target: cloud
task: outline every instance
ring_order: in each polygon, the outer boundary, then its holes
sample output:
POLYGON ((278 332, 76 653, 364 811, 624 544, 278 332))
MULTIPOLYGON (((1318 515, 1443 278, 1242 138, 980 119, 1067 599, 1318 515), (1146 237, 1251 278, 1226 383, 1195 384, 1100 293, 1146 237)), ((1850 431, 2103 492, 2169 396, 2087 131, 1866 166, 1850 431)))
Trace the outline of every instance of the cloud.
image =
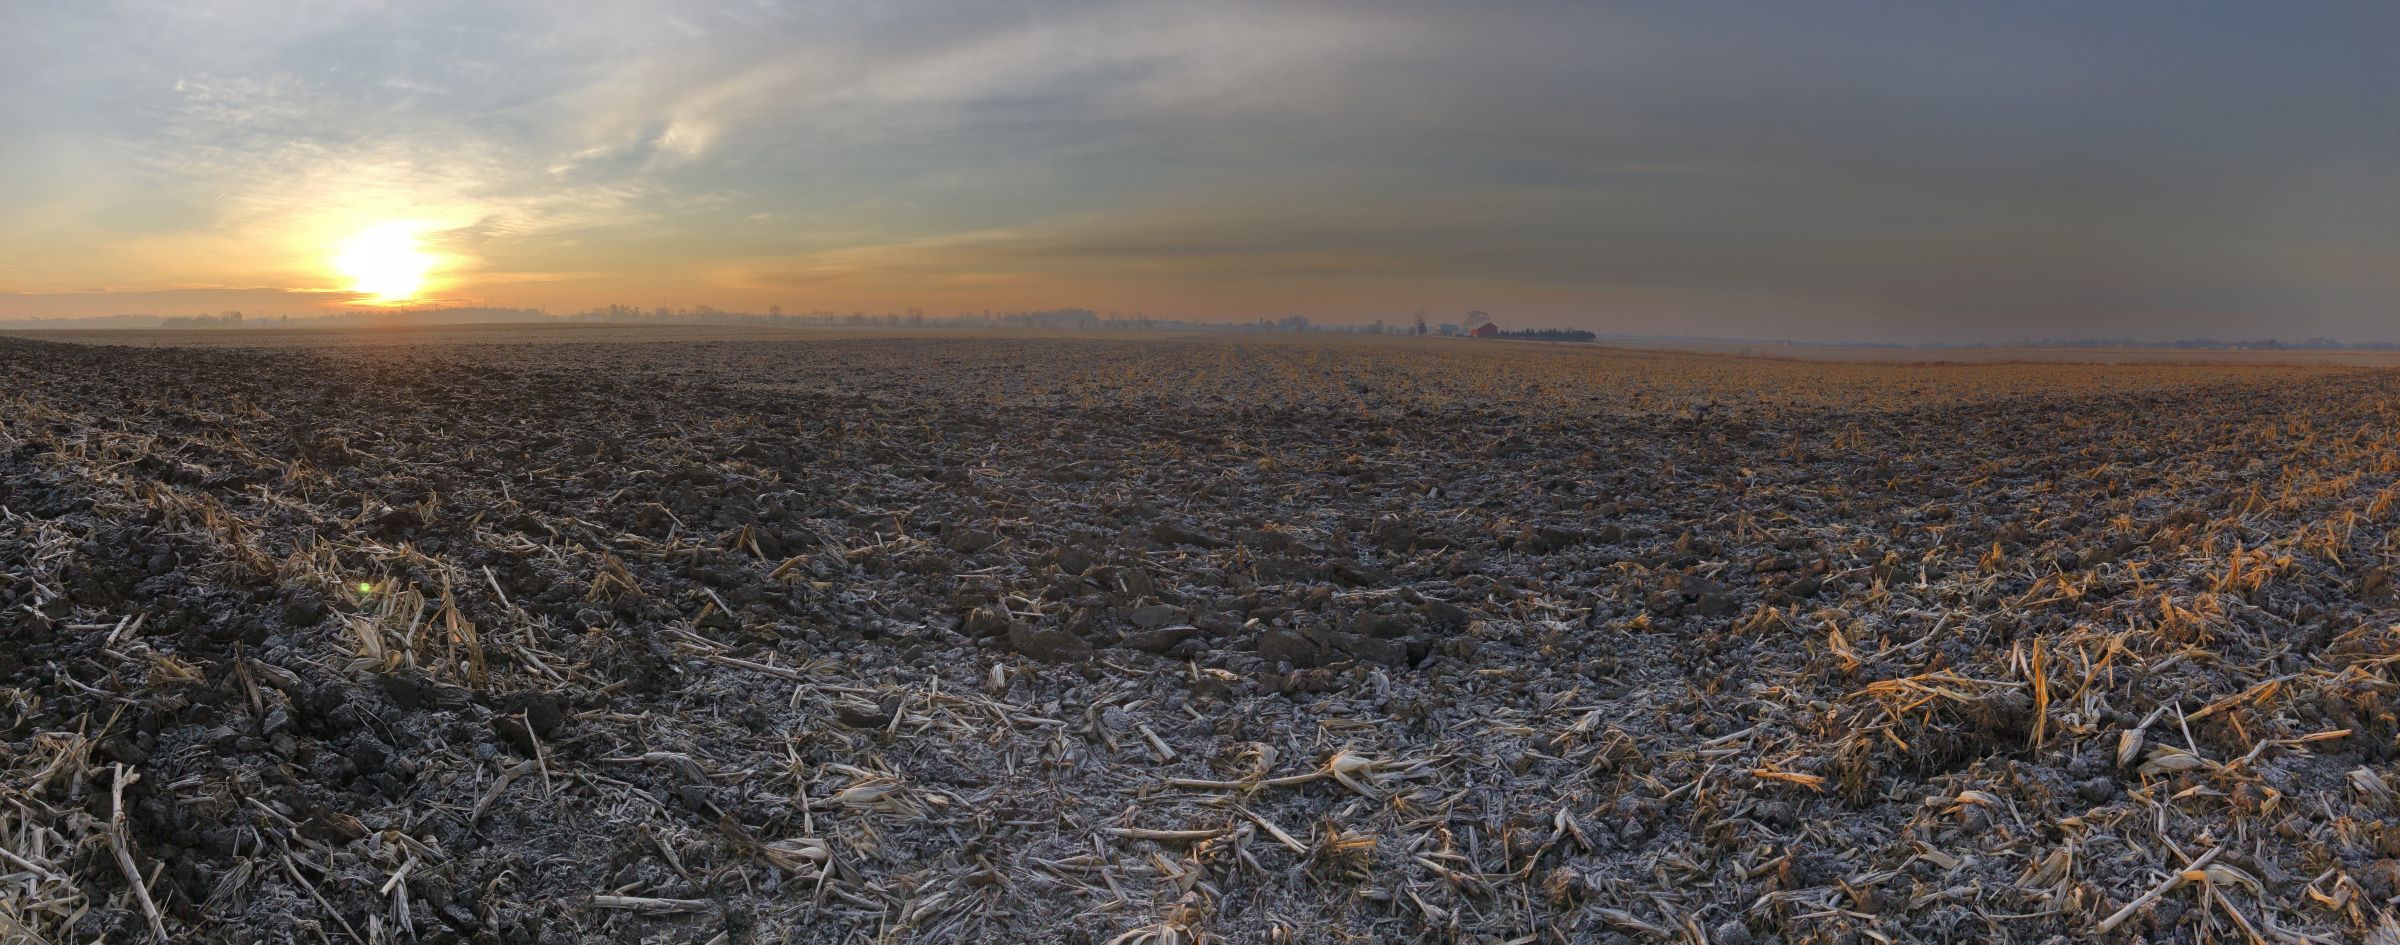
POLYGON ((1425 305, 1519 306, 1524 318, 1615 327, 1827 336, 1965 336, 2067 329, 2170 334, 2191 327, 2377 335, 2400 294, 2382 261, 2400 253, 2399 130, 2364 118, 2400 92, 2400 68, 2371 41, 2400 20, 2389 6, 2325 7, 2300 14, 2032 3, 1994 12, 1858 3, 1716 7, 1518 2, 1464 6, 1407 0, 804 4, 643 0, 278 4, 252 0, 167 5, 95 2, 0 5, 0 120, 21 131, 0 154, 0 287, 47 292, 141 283, 328 288, 327 248, 358 228, 406 220, 448 259, 451 290, 498 301, 604 302, 904 306, 931 294, 977 309, 1010 298, 1209 315, 1296 311, 1364 319, 1425 305))
POLYGON ((363 300, 362 294, 345 292, 307 292, 270 287, 202 286, 128 286, 106 289, 43 293, 0 292, 0 319, 80 318, 127 314, 177 316, 238 311, 260 316, 310 311, 321 306, 363 300))

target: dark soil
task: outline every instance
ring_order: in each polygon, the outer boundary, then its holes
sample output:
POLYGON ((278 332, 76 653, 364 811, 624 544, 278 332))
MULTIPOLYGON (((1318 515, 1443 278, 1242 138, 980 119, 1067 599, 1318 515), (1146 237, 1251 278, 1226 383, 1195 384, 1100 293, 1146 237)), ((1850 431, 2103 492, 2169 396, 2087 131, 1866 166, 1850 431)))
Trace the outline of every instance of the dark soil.
POLYGON ((146 941, 155 919, 174 942, 1552 942, 2359 941, 2388 923, 2400 887, 2395 518, 2400 518, 2400 373, 2298 368, 1809 365, 1503 344, 1230 339, 808 338, 790 341, 141 349, 0 340, 0 941, 146 941))

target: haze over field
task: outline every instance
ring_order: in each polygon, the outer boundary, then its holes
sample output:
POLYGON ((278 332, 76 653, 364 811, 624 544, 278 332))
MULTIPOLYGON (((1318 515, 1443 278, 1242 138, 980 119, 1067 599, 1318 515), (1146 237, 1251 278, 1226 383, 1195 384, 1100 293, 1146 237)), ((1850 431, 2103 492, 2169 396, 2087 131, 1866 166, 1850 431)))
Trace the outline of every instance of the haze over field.
POLYGON ((1907 341, 2073 336, 2390 338, 2400 305, 2400 66, 2388 51, 2400 19, 2393 4, 1636 4, 1222 3, 821 4, 729 3, 135 3, 99 2, 0 7, 0 318, 244 310, 267 315, 444 303, 577 309, 602 304, 944 312, 1072 306, 1231 321, 1296 313, 1332 323, 1489 309, 1511 321, 1621 332, 1907 341))

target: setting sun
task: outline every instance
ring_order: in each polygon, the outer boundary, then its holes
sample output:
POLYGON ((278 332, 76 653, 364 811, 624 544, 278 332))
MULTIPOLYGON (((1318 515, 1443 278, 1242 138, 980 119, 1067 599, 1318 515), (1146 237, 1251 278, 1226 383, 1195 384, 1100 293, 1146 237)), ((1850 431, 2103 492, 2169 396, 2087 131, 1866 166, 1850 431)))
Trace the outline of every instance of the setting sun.
POLYGON ((385 223, 361 232, 343 242, 333 265, 337 272, 350 280, 349 289, 372 297, 364 301, 385 304, 409 301, 417 296, 436 260, 419 247, 416 234, 403 224, 385 223))

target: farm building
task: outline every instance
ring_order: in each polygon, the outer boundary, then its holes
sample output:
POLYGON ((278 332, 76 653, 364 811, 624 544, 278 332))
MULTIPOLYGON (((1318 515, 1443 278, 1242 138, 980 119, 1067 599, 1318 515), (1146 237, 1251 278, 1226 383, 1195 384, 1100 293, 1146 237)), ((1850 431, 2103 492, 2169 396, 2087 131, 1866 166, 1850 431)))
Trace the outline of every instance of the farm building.
POLYGON ((1487 321, 1474 327, 1470 334, 1474 338, 1496 338, 1499 334, 1499 329, 1495 323, 1487 321))

